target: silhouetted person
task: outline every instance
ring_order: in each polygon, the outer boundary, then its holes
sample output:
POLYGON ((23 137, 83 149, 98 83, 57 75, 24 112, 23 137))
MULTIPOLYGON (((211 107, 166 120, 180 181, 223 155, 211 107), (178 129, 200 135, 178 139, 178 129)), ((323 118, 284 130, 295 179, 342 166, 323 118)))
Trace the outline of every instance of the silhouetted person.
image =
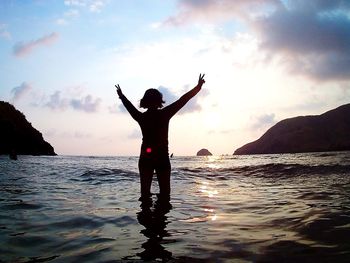
POLYGON ((204 75, 200 74, 197 85, 185 94, 179 99, 173 103, 163 108, 163 102, 162 94, 156 89, 147 89, 144 95, 140 102, 140 107, 148 110, 144 112, 141 112, 135 108, 131 102, 124 96, 119 85, 116 85, 117 93, 123 104, 133 118, 139 123, 143 136, 139 161, 139 167, 141 187, 141 200, 145 200, 151 196, 150 189, 154 171, 156 171, 160 192, 160 197, 165 199, 170 198, 170 172, 171 168, 168 151, 168 129, 170 120, 186 103, 200 91, 202 86, 205 82, 204 75))

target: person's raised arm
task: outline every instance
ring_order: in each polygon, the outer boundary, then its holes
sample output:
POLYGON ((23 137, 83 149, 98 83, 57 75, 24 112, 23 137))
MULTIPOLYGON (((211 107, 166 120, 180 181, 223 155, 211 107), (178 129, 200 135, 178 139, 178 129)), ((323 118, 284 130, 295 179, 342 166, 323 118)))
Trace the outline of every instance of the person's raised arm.
POLYGON ((141 115, 141 112, 137 110, 134 106, 125 96, 122 92, 121 88, 120 87, 118 83, 117 85, 115 85, 117 93, 123 104, 129 113, 132 117, 134 119, 137 121, 138 121, 141 115))
POLYGON ((199 76, 198 83, 195 87, 186 93, 182 96, 176 101, 163 109, 170 113, 170 117, 171 116, 175 115, 186 103, 200 91, 202 86, 205 82, 204 78, 205 74, 200 74, 199 76))

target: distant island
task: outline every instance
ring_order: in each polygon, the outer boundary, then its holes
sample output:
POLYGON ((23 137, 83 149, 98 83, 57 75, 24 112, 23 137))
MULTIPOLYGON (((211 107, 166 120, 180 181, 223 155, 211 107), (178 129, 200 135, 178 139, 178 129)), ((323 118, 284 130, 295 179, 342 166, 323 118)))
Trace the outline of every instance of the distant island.
POLYGON ((210 151, 206 149, 202 149, 198 151, 196 155, 199 156, 211 156, 212 154, 213 153, 209 152, 210 151))
POLYGON ((249 143, 241 147, 234 151, 234 155, 257 154, 297 153, 331 151, 341 151, 350 150, 350 104, 347 104, 326 112, 320 115, 312 116, 302 116, 286 119, 279 122, 269 129, 257 140, 249 143))
POLYGON ((0 101, 0 154, 13 155, 56 155, 53 147, 49 143, 44 140, 42 135, 39 131, 32 127, 31 123, 28 122, 25 117, 24 114, 17 110, 14 106, 7 102, 0 101))

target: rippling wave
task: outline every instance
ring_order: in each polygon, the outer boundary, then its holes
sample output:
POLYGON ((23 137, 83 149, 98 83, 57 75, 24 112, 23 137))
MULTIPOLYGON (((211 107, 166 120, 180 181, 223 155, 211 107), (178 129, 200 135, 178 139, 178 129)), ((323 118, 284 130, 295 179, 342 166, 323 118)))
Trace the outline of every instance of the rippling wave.
POLYGON ((223 156, 201 157, 176 157, 172 159, 172 197, 170 203, 157 199, 158 186, 155 181, 152 186, 152 199, 139 203, 139 177, 137 169, 137 157, 83 157, 75 156, 37 157, 20 156, 18 161, 11 161, 5 156, 0 156, 0 262, 131 262, 147 260, 160 260, 174 262, 229 262, 233 261, 252 262, 350 262, 350 152, 281 155, 223 156))

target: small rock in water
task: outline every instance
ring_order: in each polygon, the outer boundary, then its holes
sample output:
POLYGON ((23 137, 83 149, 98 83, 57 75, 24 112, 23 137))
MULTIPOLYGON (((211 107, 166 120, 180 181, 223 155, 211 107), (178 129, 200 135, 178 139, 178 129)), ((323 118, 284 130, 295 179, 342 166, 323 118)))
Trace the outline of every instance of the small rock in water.
POLYGON ((210 156, 213 154, 207 149, 203 149, 205 148, 202 149, 197 152, 197 156, 210 156))

